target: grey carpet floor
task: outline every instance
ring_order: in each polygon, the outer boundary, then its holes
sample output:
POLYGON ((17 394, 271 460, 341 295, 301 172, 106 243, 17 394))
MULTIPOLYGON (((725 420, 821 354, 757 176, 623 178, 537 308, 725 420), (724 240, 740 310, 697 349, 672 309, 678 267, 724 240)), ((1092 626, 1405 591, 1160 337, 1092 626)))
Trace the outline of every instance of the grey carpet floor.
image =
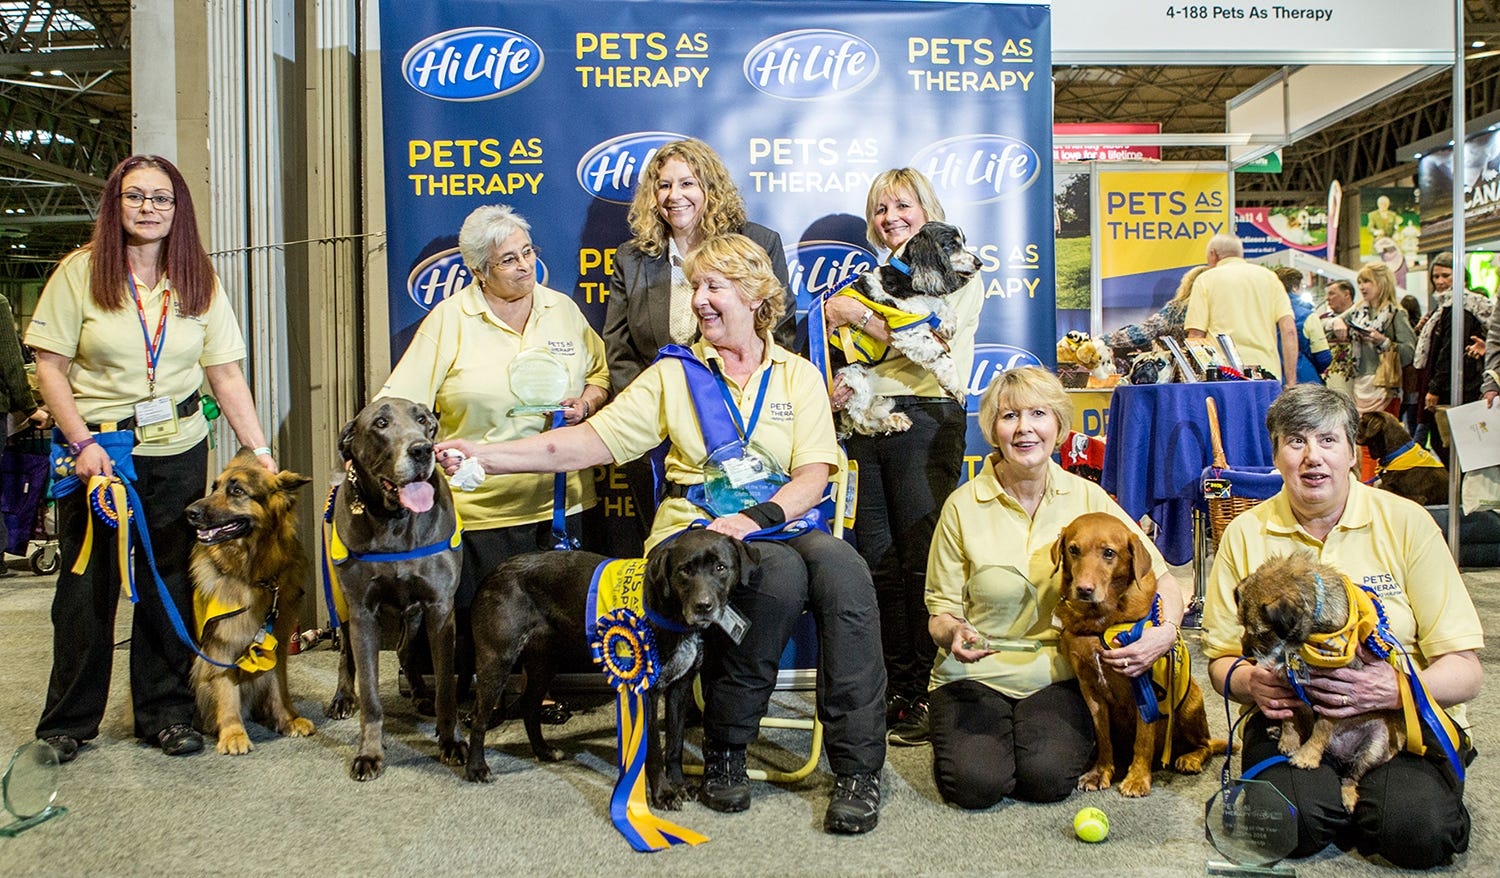
MULTIPOLYGON (((878 829, 863 838, 828 837, 819 830, 831 780, 824 768, 796 787, 755 783, 749 812, 722 816, 692 802, 671 818, 710 837, 708 844, 647 855, 634 853, 608 822, 607 807, 614 776, 613 706, 592 708, 550 734, 572 757, 552 766, 534 762, 518 721, 491 733, 488 759, 499 778, 487 787, 463 782, 460 770, 437 764, 433 721, 420 718, 395 691, 393 654, 383 653, 381 685, 386 705, 387 770, 374 783, 354 783, 346 773, 357 733, 357 720, 328 721, 322 711, 336 681, 336 654, 324 648, 289 659, 291 689, 299 710, 319 725, 314 738, 282 739, 252 723, 253 753, 240 758, 208 753, 172 759, 131 739, 126 688, 127 652, 117 651, 113 697, 100 735, 63 771, 59 801, 70 813, 15 839, 0 839, 0 874, 10 876, 263 874, 304 876, 441 874, 608 875, 1017 875, 1201 876, 1215 853, 1203 837, 1203 803, 1217 787, 1219 759, 1200 777, 1158 772, 1149 798, 1128 801, 1113 790, 1078 794, 1054 805, 1005 804, 972 814, 945 806, 934 791, 930 748, 891 748, 883 776, 885 803, 878 829), (1106 810, 1113 830, 1107 842, 1092 846, 1073 839, 1070 818, 1085 804, 1106 810)), ((0 582, 0 750, 6 754, 32 737, 50 666, 50 578, 13 576, 0 582)), ((1493 678, 1469 711, 1481 756, 1471 768, 1465 800, 1474 817, 1471 849, 1444 873, 1500 875, 1500 846, 1491 817, 1500 800, 1491 734, 1500 714, 1495 646, 1480 656, 1493 678)), ((1389 868, 1331 848, 1296 865, 1301 876, 1388 875, 1389 868)), ((1500 571, 1469 571, 1464 576, 1488 625, 1500 619, 1500 571)), ((794 766, 801 733, 776 731, 758 747, 774 764, 794 766)), ((777 712, 806 713, 810 699, 800 692, 776 695, 777 712)), ((1222 702, 1210 699, 1210 722, 1217 736, 1227 730, 1222 702)), ((128 637, 130 610, 120 608, 120 638, 128 637)))

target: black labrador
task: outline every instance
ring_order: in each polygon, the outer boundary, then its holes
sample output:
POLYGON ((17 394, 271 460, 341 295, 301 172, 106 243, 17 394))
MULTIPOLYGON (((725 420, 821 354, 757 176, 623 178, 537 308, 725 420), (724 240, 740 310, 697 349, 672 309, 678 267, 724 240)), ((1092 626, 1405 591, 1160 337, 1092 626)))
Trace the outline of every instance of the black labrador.
MULTIPOLYGON (((565 754, 544 741, 539 713, 543 698, 562 658, 589 655, 587 601, 594 570, 606 557, 582 551, 557 551, 526 554, 507 560, 481 583, 472 610, 477 672, 476 699, 468 753, 466 779, 483 783, 493 780, 484 753, 487 722, 518 656, 526 673, 526 686, 520 697, 522 715, 533 752, 540 761, 560 761, 565 754)), ((735 538, 697 528, 654 547, 647 557, 644 608, 669 623, 652 625, 661 670, 656 685, 649 691, 647 773, 652 806, 669 810, 678 810, 688 793, 681 767, 683 733, 693 674, 701 663, 701 630, 722 618, 735 585, 748 582, 759 560, 754 548, 735 538), (665 745, 663 749, 657 705, 665 692, 665 745)))
POLYGON ((326 712, 333 719, 352 716, 357 692, 361 724, 358 750, 349 770, 355 781, 373 780, 384 771, 383 712, 378 691, 379 609, 390 606, 408 620, 422 619, 432 651, 437 693, 436 710, 441 762, 456 764, 466 762, 467 746, 458 736, 454 665, 455 626, 454 603, 461 563, 461 548, 448 548, 458 523, 447 479, 436 465, 433 447, 439 420, 426 405, 399 398, 382 398, 368 404, 342 431, 339 447, 349 475, 337 493, 333 514, 335 533, 349 555, 336 569, 349 612, 336 693, 326 712))

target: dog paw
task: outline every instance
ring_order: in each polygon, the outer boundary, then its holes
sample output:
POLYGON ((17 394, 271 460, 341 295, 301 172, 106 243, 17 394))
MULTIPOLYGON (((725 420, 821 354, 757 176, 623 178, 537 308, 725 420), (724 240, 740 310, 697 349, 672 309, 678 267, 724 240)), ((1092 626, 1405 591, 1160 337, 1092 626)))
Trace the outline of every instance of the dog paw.
POLYGON ((1173 762, 1173 767, 1177 772, 1185 774, 1194 774, 1201 773, 1204 763, 1208 757, 1209 753, 1206 749, 1196 751, 1177 757, 1173 762))
POLYGON ((1346 812, 1352 814, 1358 801, 1358 796, 1357 785, 1350 783, 1342 786, 1341 791, 1341 798, 1343 806, 1346 812))
POLYGON ((440 761, 444 764, 453 765, 464 764, 468 762, 469 748, 467 742, 460 740, 442 740, 440 744, 440 761))
POLYGON ((468 782, 488 784, 493 782, 494 778, 486 761, 482 759, 476 761, 471 759, 466 766, 465 778, 468 782))
POLYGON ((1310 752, 1306 746, 1288 755, 1290 764, 1297 768, 1308 770, 1317 768, 1322 762, 1322 752, 1310 752))
POLYGON ((534 748, 534 754, 539 761, 544 762, 560 762, 565 760, 567 755, 562 749, 554 747, 545 747, 541 748, 534 748))
POLYGON ((351 696, 340 695, 335 696, 325 709, 325 713, 328 718, 335 720, 345 719, 354 716, 357 708, 355 699, 351 696))
POLYGON ((658 790, 652 793, 651 798, 652 807, 659 810, 677 811, 682 809, 683 804, 689 797, 686 785, 680 784, 658 784, 658 790))
POLYGON ((294 717, 279 730, 281 734, 290 737, 305 737, 314 735, 316 731, 315 725, 309 720, 303 717, 294 717))
POLYGON ((381 776, 384 770, 384 764, 383 755, 370 755, 362 754, 355 757, 350 766, 350 774, 353 779, 361 782, 373 780, 381 776))
POLYGON ((1112 778, 1112 771, 1106 768, 1096 767, 1079 778, 1077 787, 1082 790, 1089 791, 1102 790, 1110 787, 1112 778))
POLYGON ((904 432, 910 429, 912 422, 909 416, 901 412, 894 412, 880 422, 880 431, 889 434, 890 433, 904 432))
POLYGON ((254 748, 244 728, 221 730, 219 734, 216 749, 220 754, 229 755, 246 755, 254 748))
POLYGON ((1119 790, 1122 796, 1134 798, 1144 797, 1150 794, 1151 788, 1151 779, 1149 771, 1138 775, 1133 772, 1128 774, 1119 786, 1119 790))

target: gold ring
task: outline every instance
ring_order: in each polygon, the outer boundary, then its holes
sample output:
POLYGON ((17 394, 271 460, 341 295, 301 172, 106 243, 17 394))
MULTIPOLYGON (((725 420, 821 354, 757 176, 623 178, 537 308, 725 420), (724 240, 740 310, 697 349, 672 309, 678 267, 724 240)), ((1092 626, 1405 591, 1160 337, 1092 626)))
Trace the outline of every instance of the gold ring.
POLYGON ((1342 697, 1342 706, 1346 707, 1349 706, 1350 702, 1349 696, 1345 693, 1342 697))

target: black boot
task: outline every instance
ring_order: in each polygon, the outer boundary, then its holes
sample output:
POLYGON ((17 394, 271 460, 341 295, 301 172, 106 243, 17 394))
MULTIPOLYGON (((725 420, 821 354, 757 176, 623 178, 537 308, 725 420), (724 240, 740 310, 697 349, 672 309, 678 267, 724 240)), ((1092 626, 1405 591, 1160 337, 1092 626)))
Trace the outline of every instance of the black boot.
POLYGON ((744 748, 721 748, 708 745, 705 749, 705 763, 700 801, 712 810, 729 813, 745 811, 750 805, 749 779, 746 772, 746 754, 744 748))
POLYGON ((837 776, 824 823, 825 832, 841 834, 862 834, 876 827, 881 798, 879 776, 873 773, 841 775, 837 776))

